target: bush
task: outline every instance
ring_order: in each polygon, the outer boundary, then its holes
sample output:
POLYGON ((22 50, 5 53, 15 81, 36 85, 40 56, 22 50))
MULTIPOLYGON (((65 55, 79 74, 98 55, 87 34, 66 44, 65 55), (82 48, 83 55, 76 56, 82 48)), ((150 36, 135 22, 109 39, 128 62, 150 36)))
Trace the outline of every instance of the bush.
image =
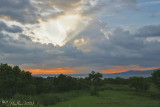
POLYGON ((99 95, 98 91, 95 87, 91 87, 90 91, 90 95, 93 96, 98 96, 99 95))
POLYGON ((130 79, 129 77, 130 85, 131 89, 132 87, 135 88, 136 93, 141 92, 145 92, 149 89, 149 85, 146 79, 142 77, 131 77, 130 79))
POLYGON ((52 105, 54 105, 59 102, 63 100, 61 97, 55 94, 42 94, 44 95, 40 95, 38 101, 40 103, 45 106, 52 105))
POLYGON ((156 70, 158 71, 154 71, 152 75, 152 79, 155 84, 157 87, 158 88, 160 89, 160 70, 156 70))

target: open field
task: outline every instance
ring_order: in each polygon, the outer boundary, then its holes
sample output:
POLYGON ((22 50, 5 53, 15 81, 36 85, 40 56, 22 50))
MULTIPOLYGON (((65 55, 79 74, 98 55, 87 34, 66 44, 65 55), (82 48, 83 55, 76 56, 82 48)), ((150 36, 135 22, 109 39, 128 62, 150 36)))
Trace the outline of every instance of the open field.
POLYGON ((54 106, 47 106, 50 107, 159 107, 160 105, 160 101, 150 98, 139 96, 134 94, 136 93, 129 91, 116 91, 110 90, 107 90, 99 92, 99 96, 93 96, 87 95, 81 96, 65 102, 62 102, 58 103, 54 106))
MULTIPOLYGON (((50 93, 42 94, 34 96, 27 96, 16 94, 11 100, 11 102, 22 101, 20 102, 30 101, 34 102, 34 104, 29 106, 30 107, 160 107, 160 103, 159 99, 154 99, 150 97, 143 93, 138 93, 138 95, 131 89, 126 85, 119 85, 107 84, 102 87, 103 91, 99 91, 99 95, 97 96, 92 96, 86 91, 73 91, 61 93, 50 93)), ((20 107, 22 106, 18 106, 16 107, 20 107)))

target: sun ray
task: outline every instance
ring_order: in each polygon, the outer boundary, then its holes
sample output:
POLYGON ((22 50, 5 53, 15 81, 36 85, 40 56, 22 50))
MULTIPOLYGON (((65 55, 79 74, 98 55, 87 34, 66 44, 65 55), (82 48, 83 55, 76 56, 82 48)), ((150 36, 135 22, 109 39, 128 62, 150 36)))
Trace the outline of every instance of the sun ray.
POLYGON ((66 44, 66 43, 70 41, 84 29, 86 28, 87 24, 83 22, 83 17, 79 15, 64 15, 57 18, 51 19, 47 21, 39 20, 40 23, 30 32, 26 32, 26 34, 31 36, 32 37, 32 41, 37 42, 39 42, 43 44, 47 44, 51 43, 55 46, 62 46, 66 44))
POLYGON ((56 21, 57 27, 60 32, 65 33, 66 33, 66 31, 62 25, 61 25, 59 21, 56 21))

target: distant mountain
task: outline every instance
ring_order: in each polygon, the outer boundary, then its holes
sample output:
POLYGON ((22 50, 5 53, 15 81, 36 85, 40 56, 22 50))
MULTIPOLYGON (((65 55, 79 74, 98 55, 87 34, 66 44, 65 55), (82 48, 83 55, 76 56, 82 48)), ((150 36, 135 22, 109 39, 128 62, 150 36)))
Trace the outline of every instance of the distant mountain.
POLYGON ((117 78, 115 77, 127 78, 136 76, 139 77, 147 77, 151 76, 152 73, 157 70, 160 70, 160 68, 158 69, 148 70, 144 71, 132 70, 125 72, 118 73, 108 74, 103 74, 103 78, 117 78))
POLYGON ((148 70, 144 71, 132 70, 126 72, 116 73, 114 74, 152 74, 153 72, 154 71, 159 69, 155 69, 153 70, 148 70))

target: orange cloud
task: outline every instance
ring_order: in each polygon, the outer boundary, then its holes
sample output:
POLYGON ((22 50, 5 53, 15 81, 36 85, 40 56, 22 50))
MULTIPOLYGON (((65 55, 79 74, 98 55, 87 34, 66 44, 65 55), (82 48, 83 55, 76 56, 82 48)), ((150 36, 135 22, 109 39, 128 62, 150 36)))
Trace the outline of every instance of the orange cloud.
POLYGON ((60 68, 46 69, 25 69, 25 71, 29 71, 30 72, 33 74, 75 74, 78 72, 75 70, 71 69, 67 67, 65 68, 60 68))
POLYGON ((105 70, 102 70, 101 73, 116 73, 125 72, 131 70, 137 70, 142 71, 146 70, 159 69, 156 67, 141 67, 138 65, 131 65, 127 66, 114 66, 113 68, 105 70))

